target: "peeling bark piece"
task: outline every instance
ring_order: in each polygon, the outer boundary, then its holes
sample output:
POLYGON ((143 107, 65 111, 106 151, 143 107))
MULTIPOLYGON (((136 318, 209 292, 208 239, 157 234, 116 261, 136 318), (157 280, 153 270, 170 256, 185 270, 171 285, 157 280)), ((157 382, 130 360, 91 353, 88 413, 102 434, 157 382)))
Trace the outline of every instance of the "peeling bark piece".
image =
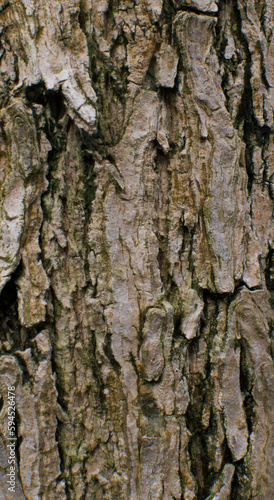
POLYGON ((50 361, 51 349, 47 332, 41 332, 35 339, 37 343, 38 349, 44 358, 37 365, 31 390, 22 384, 22 372, 18 363, 13 356, 2 356, 0 362, 0 380, 2 387, 2 394, 8 395, 8 386, 15 385, 15 406, 20 418, 17 438, 22 440, 19 449, 20 460, 18 464, 20 469, 20 485, 18 485, 18 498, 20 498, 21 484, 25 497, 35 500, 41 499, 41 493, 46 499, 53 500, 58 497, 63 500, 66 498, 64 484, 60 479, 60 459, 55 438, 56 428, 56 418, 55 413, 56 403, 56 391, 52 374, 50 361))
POLYGON ((164 368, 164 358, 162 348, 163 336, 163 332, 165 325, 165 312, 159 309, 151 308, 147 313, 143 331, 143 341, 140 352, 140 359, 141 369, 147 381, 158 380, 164 368))
POLYGON ((0 284, 1 290, 8 279, 17 266, 20 259, 20 242, 24 227, 24 210, 26 202, 26 188, 25 181, 32 170, 36 171, 39 164, 39 158, 37 142, 31 112, 26 110, 22 104, 17 101, 1 112, 4 123, 4 128, 3 132, 7 138, 3 151, 6 164, 5 173, 5 177, 2 181, 1 191, 1 247, 0 251, 1 267, 1 279, 0 284))
MULTIPOLYGON (((175 22, 175 27, 180 46, 186 81, 186 85, 192 89, 191 99, 185 98, 186 104, 189 108, 190 118, 194 131, 197 126, 194 117, 198 112, 201 124, 201 138, 206 139, 208 135, 215 138, 206 143, 206 149, 210 153, 208 164, 202 156, 197 165, 191 161, 195 182, 202 184, 201 179, 207 180, 202 189, 202 195, 196 196, 198 204, 197 209, 200 228, 199 233, 195 235, 195 265, 199 284, 204 288, 208 287, 220 293, 225 293, 233 291, 235 278, 239 279, 242 275, 244 254, 243 241, 247 215, 246 173, 243 168, 243 144, 234 128, 229 114, 225 107, 224 97, 220 80, 215 76, 218 65, 217 57, 212 48, 213 30, 215 20, 205 16, 187 13, 177 15, 175 22), (235 199, 235 191, 241 193, 241 199, 235 199), (214 284, 209 271, 209 259, 213 276, 214 284)), ((192 150, 190 157, 196 154, 192 150)))
POLYGON ((163 4, 163 0, 146 0, 148 7, 153 13, 158 18, 162 11, 163 4))
POLYGON ((248 436, 249 436, 243 404, 243 398, 240 387, 240 354, 239 349, 235 350, 233 347, 234 339, 233 339, 226 351, 225 362, 222 379, 222 385, 223 401, 225 417, 225 423, 226 433, 230 450, 235 461, 242 459, 246 455, 248 444, 248 436))
POLYGON ((274 41, 272 31, 270 27, 273 23, 273 15, 271 2, 267 1, 260 5, 254 0, 252 0, 246 3, 242 0, 240 0, 238 5, 241 18, 241 25, 242 33, 244 34, 251 60, 250 68, 251 72, 250 84, 251 84, 254 114, 258 123, 262 128, 265 124, 269 127, 273 127, 273 77, 272 64, 268 62, 273 56, 273 45, 274 41))
POLYGON ((218 11, 218 9, 217 0, 176 0, 176 3, 180 8, 189 7, 199 10, 201 12, 209 12, 214 13, 218 11))
POLYGON ((167 500, 174 498, 179 500, 182 494, 179 476, 179 427, 174 418, 169 416, 165 423, 165 430, 163 430, 163 439, 159 442, 159 436, 143 436, 140 454, 141 454, 142 468, 140 479, 139 494, 140 498, 150 498, 153 494, 153 498, 160 500, 167 500), (168 456, 167 460, 163 460, 164 455, 168 456))
MULTIPOLYGON (((10 464, 9 461, 11 454, 8 445, 15 442, 7 439, 9 437, 8 430, 9 405, 8 394, 8 388, 12 385, 14 386, 16 382, 16 378, 12 372, 8 368, 10 360, 4 360, 2 356, 0 370, 0 388, 1 400, 3 404, 0 413, 0 430, 1 434, 0 439, 0 473, 1 495, 1 500, 9 500, 13 494, 7 489, 11 486, 8 483, 9 478, 6 474, 10 473, 10 465, 15 466, 15 487, 16 497, 19 500, 25 500, 25 496, 21 484, 18 461, 16 456, 16 464, 10 464)), ((14 394, 13 390, 11 394, 14 394)))
POLYGON ((201 317, 203 311, 204 303, 199 296, 196 290, 190 289, 185 296, 183 308, 184 310, 184 316, 181 323, 181 329, 182 333, 187 339, 191 339, 197 335, 201 317))
POLYGON ((233 477, 235 470, 235 466, 232 464, 225 464, 225 465, 220 476, 220 477, 214 485, 212 489, 212 495, 208 496, 205 500, 229 500, 231 492, 231 485, 233 478, 233 477))
POLYGON ((45 136, 41 135, 39 148, 41 163, 38 177, 37 175, 36 191, 32 198, 32 202, 29 209, 26 214, 26 228, 24 232, 24 247, 21 252, 21 256, 23 265, 23 270, 17 282, 18 286, 18 296, 19 302, 18 307, 19 317, 22 325, 29 327, 44 321, 46 312, 46 307, 45 294, 49 287, 49 281, 40 258, 41 250, 39 243, 40 233, 43 217, 41 206, 41 198, 47 187, 46 174, 48 168, 47 159, 47 155, 51 148, 49 143, 45 136))
POLYGON ((269 427, 269 422, 273 421, 274 381, 274 374, 273 361, 270 354, 270 341, 267 321, 271 316, 266 293, 261 291, 250 291, 246 289, 242 289, 229 308, 228 319, 228 327, 229 337, 226 350, 223 374, 223 386, 224 410, 227 418, 226 431, 232 453, 236 457, 242 458, 245 447, 246 424, 243 423, 243 413, 242 408, 243 394, 241 398, 239 383, 232 382, 236 375, 237 379, 242 376, 248 377, 249 385, 245 389, 254 402, 253 414, 246 412, 245 421, 249 420, 252 430, 249 434, 249 450, 246 459, 247 466, 250 467, 252 495, 261 499, 271 497, 273 481, 273 463, 274 459, 273 444, 273 429, 269 427), (237 355, 233 346, 237 337, 240 341, 243 359, 241 369, 245 370, 244 374, 240 374, 239 351, 237 355), (236 403, 238 408, 234 407, 234 416, 231 405, 236 403), (234 374, 230 373, 234 364, 234 374), (229 388, 229 377, 232 384, 229 388), (238 429, 235 433, 235 424, 238 429))
POLYGON ((183 482, 183 496, 184 500, 195 500, 197 493, 197 484, 193 475, 190 467, 189 446, 189 442, 190 434, 187 430, 184 419, 181 423, 180 436, 180 467, 181 475, 183 482))
POLYGON ((88 70, 89 66, 88 53, 86 39, 76 18, 79 11, 79 2, 74 0, 67 0, 61 4, 58 0, 52 0, 46 3, 39 2, 37 11, 34 2, 23 1, 21 2, 11 1, 7 9, 2 12, 1 17, 12 26, 16 26, 17 30, 10 33, 10 41, 15 51, 19 56, 17 60, 18 78, 17 88, 39 84, 41 80, 45 83, 47 89, 57 91, 61 88, 65 97, 68 110, 71 116, 78 124, 82 128, 88 131, 94 130, 96 126, 96 111, 95 106, 96 96, 91 84, 88 70), (30 57, 25 57, 18 45, 18 38, 22 42, 30 57), (24 12, 26 8, 27 17, 24 12))
POLYGON ((170 88, 173 88, 175 80, 177 73, 177 69, 179 58, 174 48, 166 44, 162 44, 160 51, 156 55, 156 70, 155 68, 156 81, 159 86, 170 88))
POLYGON ((23 256, 24 268, 23 274, 19 281, 19 315, 23 325, 30 326, 45 319, 45 306, 44 295, 48 285, 47 277, 38 256, 40 252, 39 241, 39 233, 42 221, 41 196, 47 186, 45 175, 47 169, 46 156, 50 148, 49 144, 45 137, 41 140, 41 150, 38 144, 33 116, 29 109, 18 100, 14 100, 2 113, 6 138, 6 157, 9 167, 6 173, 6 177, 2 187, 2 204, 0 241, 1 265, 0 270, 1 274, 0 289, 2 289, 23 256), (20 249, 24 240, 24 249, 20 249))

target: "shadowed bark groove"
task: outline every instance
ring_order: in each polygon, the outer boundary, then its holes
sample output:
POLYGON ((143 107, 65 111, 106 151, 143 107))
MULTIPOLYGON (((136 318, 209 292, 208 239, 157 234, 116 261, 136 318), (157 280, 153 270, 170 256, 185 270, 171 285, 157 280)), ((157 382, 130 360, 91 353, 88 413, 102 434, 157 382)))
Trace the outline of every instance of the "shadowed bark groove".
POLYGON ((0 4, 0 434, 0 495, 3 500, 215 500, 272 500, 274 487, 273 254, 274 144, 273 139, 274 73, 273 5, 271 0, 142 0, 51 0, 47 1, 11 0, 0 4), (7 475, 9 468, 8 414, 10 385, 15 387, 16 410, 15 495, 8 490, 7 475))

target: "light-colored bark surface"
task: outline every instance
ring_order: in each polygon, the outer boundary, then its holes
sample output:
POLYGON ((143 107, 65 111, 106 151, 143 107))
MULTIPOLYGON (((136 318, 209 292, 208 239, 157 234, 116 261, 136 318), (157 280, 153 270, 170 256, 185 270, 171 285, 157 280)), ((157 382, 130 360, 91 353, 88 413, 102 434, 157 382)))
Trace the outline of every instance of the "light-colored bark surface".
POLYGON ((274 103, 274 7, 271 0, 137 0, 40 0, 0 1, 0 129, 0 326, 1 330, 0 385, 2 398, 0 418, 0 499, 10 500, 6 485, 7 458, 7 386, 16 386, 17 432, 17 500, 249 500, 272 500, 274 488, 274 380, 272 324, 274 235, 272 218, 274 191, 273 111, 274 103))

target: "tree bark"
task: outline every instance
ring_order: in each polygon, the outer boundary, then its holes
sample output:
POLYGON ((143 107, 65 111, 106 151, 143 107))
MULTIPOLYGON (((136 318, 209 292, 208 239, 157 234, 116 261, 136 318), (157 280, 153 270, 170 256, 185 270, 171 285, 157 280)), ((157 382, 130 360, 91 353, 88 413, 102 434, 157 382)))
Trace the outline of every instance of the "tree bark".
POLYGON ((0 349, 1 412, 0 417, 0 498, 4 500, 173 500, 272 500, 274 489, 274 383, 273 346, 274 236, 272 218, 274 191, 273 109, 274 105, 274 10, 272 0, 36 0, 1 0, 0 5, 1 50, 0 57, 0 149, 0 349), (10 453, 8 428, 9 388, 15 386, 16 430, 16 494, 8 491, 7 477, 10 453))

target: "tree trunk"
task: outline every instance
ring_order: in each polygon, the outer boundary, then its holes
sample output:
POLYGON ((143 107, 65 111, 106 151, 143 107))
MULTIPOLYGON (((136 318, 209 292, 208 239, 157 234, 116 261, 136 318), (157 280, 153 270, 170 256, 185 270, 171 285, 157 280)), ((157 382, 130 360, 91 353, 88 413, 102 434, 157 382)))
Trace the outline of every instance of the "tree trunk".
POLYGON ((1 390, 0 437, 0 500, 173 500, 272 500, 274 488, 274 384, 272 314, 274 283, 274 236, 272 220, 274 185, 273 109, 274 105, 274 8, 271 0, 7 0, 0 1, 1 50, 0 261, 0 386, 1 390), (16 447, 15 493, 8 489, 12 441, 16 447), (16 439, 9 442, 11 415, 11 388, 15 387, 16 439))

